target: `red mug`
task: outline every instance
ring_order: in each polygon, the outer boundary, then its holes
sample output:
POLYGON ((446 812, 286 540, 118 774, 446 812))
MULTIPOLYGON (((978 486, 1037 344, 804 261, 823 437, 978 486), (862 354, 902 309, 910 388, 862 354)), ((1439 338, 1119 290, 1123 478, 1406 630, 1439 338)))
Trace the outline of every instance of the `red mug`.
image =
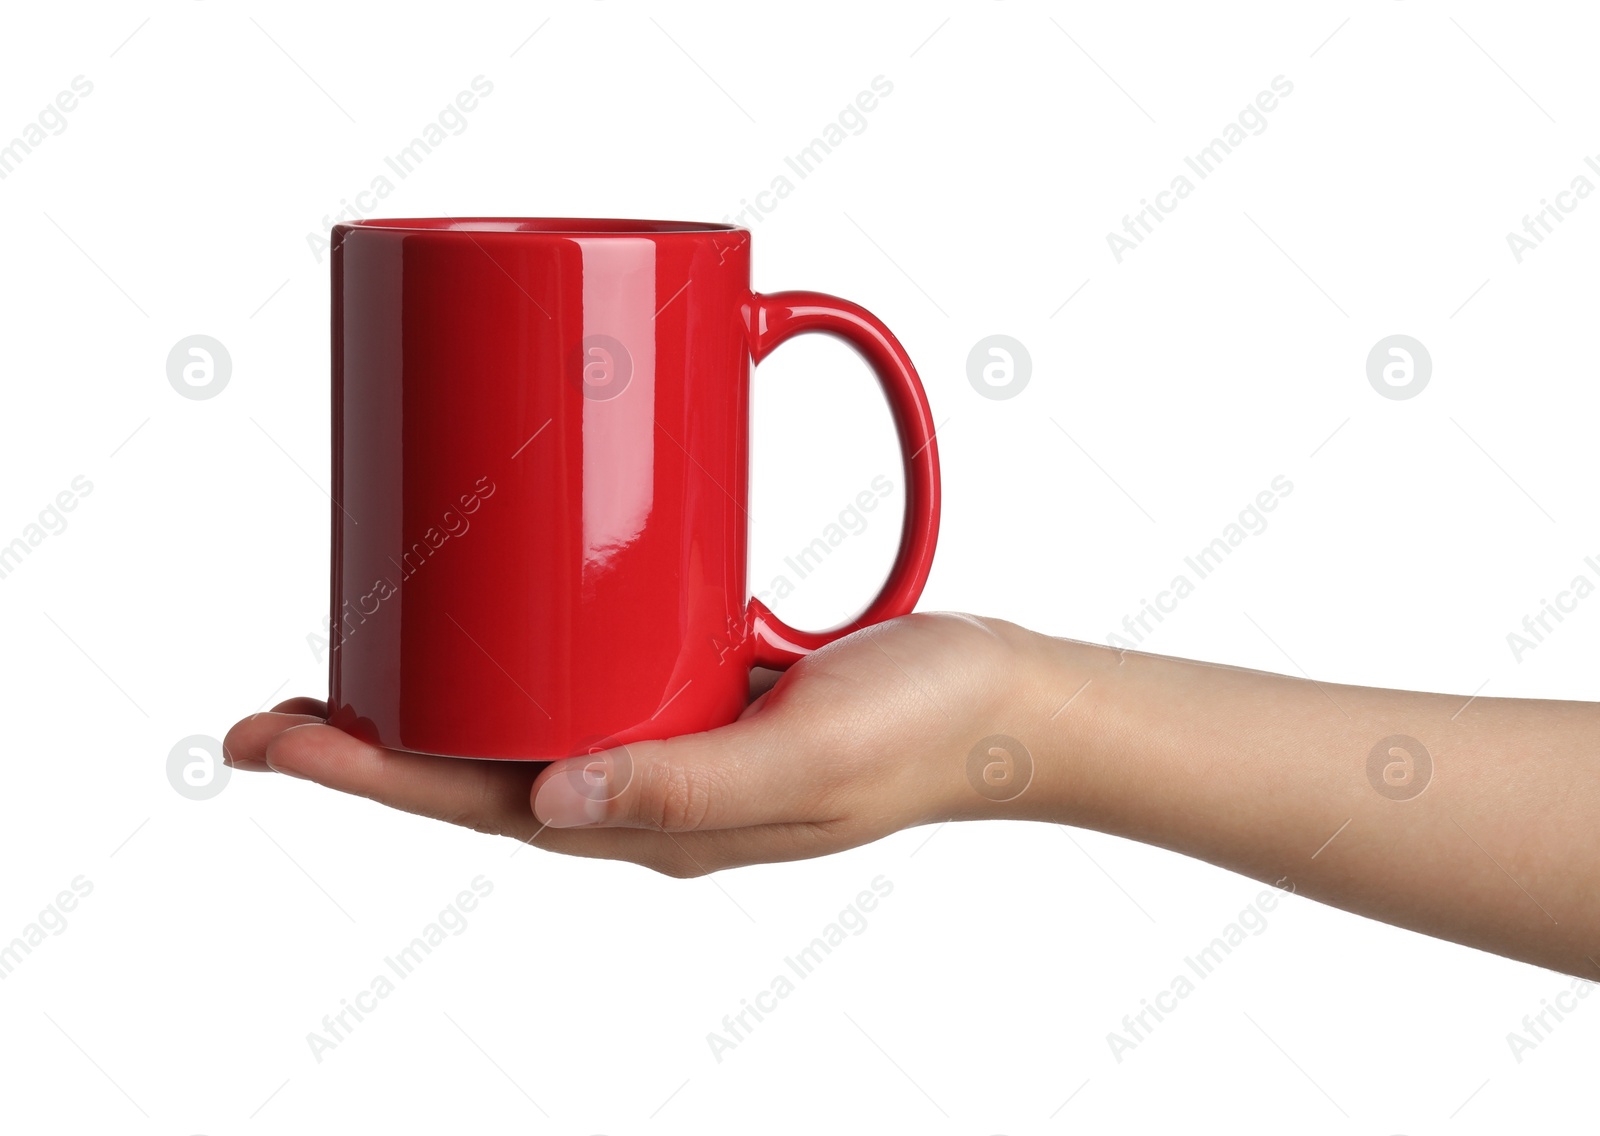
POLYGON ((332 591, 329 718, 351 734, 393 749, 463 758, 549 760, 712 728, 735 720, 747 702, 751 667, 783 668, 839 636, 912 610, 930 572, 941 499, 934 422, 913 364, 890 330, 855 303, 808 291, 759 294, 750 290, 750 232, 730 225, 606 219, 432 219, 369 219, 334 226, 332 262, 332 591), (750 366, 794 334, 825 331, 853 345, 873 368, 892 408, 905 463, 906 510, 898 553, 882 591, 853 621, 823 632, 792 629, 749 592, 746 580, 750 366))

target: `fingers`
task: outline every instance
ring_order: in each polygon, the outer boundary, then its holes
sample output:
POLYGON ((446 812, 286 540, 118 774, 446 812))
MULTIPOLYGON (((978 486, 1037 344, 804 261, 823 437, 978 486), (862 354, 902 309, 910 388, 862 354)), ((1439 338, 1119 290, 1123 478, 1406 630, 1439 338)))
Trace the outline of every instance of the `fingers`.
MULTIPOLYGON (((827 743, 797 739, 793 721, 782 727, 755 706, 733 725, 698 735, 634 744, 541 766, 533 763, 477 761, 411 754, 373 746, 325 723, 323 704, 313 699, 290 699, 272 712, 250 716, 230 730, 224 745, 230 762, 240 769, 276 770, 416 814, 526 840, 560 851, 662 865, 672 874, 701 874, 690 854, 670 841, 646 839, 652 835, 714 832, 745 828, 772 829, 749 840, 750 859, 787 859, 787 841, 808 848, 814 821, 833 820, 824 806, 828 796, 827 743), (755 852, 776 839, 775 850, 755 852)), ((744 838, 719 837, 711 859, 720 864, 737 855, 728 846, 744 838)))
POLYGON ((326 703, 318 699, 302 696, 289 699, 272 708, 274 712, 311 715, 325 720, 328 716, 326 703))
MULTIPOLYGON (((289 727, 322 722, 321 717, 311 713, 275 712, 254 714, 234 725, 228 732, 223 743, 226 763, 237 769, 256 772, 269 771, 265 755, 270 741, 289 727)), ((280 705, 286 707, 303 700, 296 699, 280 705)))
POLYGON ((827 784, 815 753, 802 758, 789 731, 776 728, 767 720, 755 715, 714 731, 660 741, 642 742, 555 762, 538 777, 534 787, 533 812, 541 823, 560 829, 588 826, 651 829, 672 833, 705 831, 815 819, 827 784))
POLYGON ((300 714, 263 714, 240 725, 250 730, 244 737, 262 766, 412 813, 485 832, 509 836, 547 850, 582 857, 630 861, 674 877, 688 878, 743 864, 804 858, 849 845, 836 843, 828 825, 774 823, 752 828, 689 832, 650 831, 648 827, 599 827, 570 830, 548 827, 530 813, 529 803, 535 776, 542 767, 533 763, 480 761, 409 754, 373 746, 322 722, 300 714))
POLYGON ((240 770, 256 772, 269 771, 264 756, 267 743, 291 724, 305 724, 325 720, 327 716, 326 704, 320 700, 308 697, 295 697, 280 703, 269 713, 258 712, 236 724, 224 738, 224 758, 228 764, 240 770))
POLYGON ((370 799, 395 808, 485 832, 526 838, 538 830, 528 807, 530 789, 538 767, 529 763, 480 761, 410 754, 375 747, 327 724, 297 715, 261 715, 278 726, 261 750, 261 761, 271 769, 370 799))

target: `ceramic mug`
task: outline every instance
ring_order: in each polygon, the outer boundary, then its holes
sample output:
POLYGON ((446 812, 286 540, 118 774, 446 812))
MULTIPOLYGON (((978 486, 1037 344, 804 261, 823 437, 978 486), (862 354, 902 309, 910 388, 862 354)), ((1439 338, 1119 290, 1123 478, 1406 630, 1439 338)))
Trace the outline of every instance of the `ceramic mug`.
POLYGON ((858 305, 816 292, 751 292, 749 231, 725 225, 627 219, 368 219, 333 227, 332 250, 332 605, 330 635, 330 721, 352 734, 393 749, 466 758, 546 760, 726 725, 746 706, 751 667, 783 668, 844 633, 911 611, 929 574, 941 507, 937 450, 929 403, 906 351, 882 323, 858 305), (870 363, 889 401, 903 454, 907 503, 898 554, 883 589, 856 619, 825 632, 792 629, 750 593, 746 580, 749 383, 752 366, 790 336, 815 331, 845 339, 870 363))

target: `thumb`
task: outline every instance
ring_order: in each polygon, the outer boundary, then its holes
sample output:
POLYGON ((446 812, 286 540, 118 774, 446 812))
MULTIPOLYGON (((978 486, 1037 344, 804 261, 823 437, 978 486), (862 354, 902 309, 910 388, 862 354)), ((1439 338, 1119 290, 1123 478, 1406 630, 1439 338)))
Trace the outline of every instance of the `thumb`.
POLYGON ((532 809, 540 822, 555 829, 583 826, 637 828, 679 832, 732 828, 809 818, 808 802, 818 794, 806 776, 808 766, 781 732, 755 716, 706 733, 655 741, 631 743, 557 761, 541 773, 532 787, 532 809))

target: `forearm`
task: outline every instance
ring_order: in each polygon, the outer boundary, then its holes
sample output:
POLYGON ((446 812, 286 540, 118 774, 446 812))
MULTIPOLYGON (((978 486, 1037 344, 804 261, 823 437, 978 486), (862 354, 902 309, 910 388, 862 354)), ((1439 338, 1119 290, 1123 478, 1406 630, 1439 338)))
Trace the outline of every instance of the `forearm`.
POLYGON ((1269 882, 1287 879, 1298 893, 1381 920, 1586 977, 1600 977, 1600 902, 1600 772, 1595 763, 1600 707, 1587 703, 1469 698, 1345 686, 1146 655, 1032 635, 1018 645, 1028 678, 1013 704, 1016 735, 1033 751, 1034 785, 995 813, 1081 825, 1172 849, 1269 882))

